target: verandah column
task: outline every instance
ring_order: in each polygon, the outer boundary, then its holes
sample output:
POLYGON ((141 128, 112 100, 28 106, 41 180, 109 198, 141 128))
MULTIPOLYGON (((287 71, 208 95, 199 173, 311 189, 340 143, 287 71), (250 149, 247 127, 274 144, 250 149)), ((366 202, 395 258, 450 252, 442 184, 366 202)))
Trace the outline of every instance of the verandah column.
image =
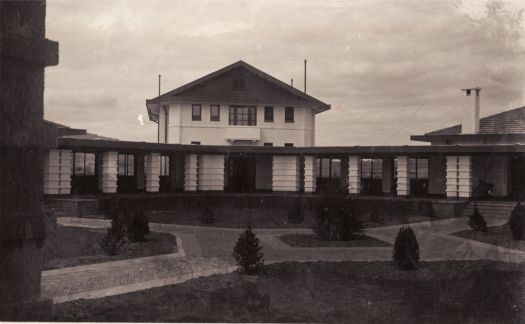
POLYGON ((197 191, 198 185, 198 159, 200 157, 196 154, 189 154, 185 156, 184 184, 184 191, 197 191))
POLYGON ((316 181, 315 162, 315 158, 312 156, 304 156, 304 192, 309 192, 307 193, 315 192, 316 190, 316 181))
POLYGON ((159 180, 160 182, 160 153, 148 153, 145 157, 145 167, 146 189, 147 192, 158 192, 160 185, 159 180))
POLYGON ((198 189, 208 191, 224 191, 225 166, 225 159, 224 155, 202 155, 199 157, 198 170, 198 189))
POLYGON ((295 192, 299 191, 299 158, 296 156, 273 156, 272 169, 272 191, 288 191, 295 192))
POLYGON ((410 183, 408 166, 409 164, 409 160, 408 156, 398 156, 397 159, 397 196, 408 196, 410 193, 410 183))
POLYGON ((350 156, 348 161, 349 165, 348 170, 348 176, 349 194, 361 194, 361 158, 357 156, 350 156))
POLYGON ((101 188, 103 193, 117 193, 117 186, 118 156, 118 152, 112 151, 107 152, 102 152, 102 172, 100 180, 101 180, 101 188))
POLYGON ((72 162, 72 154, 71 150, 63 150, 51 149, 45 154, 44 171, 44 194, 60 194, 62 195, 71 193, 71 184, 72 162))
POLYGON ((447 197, 455 198, 458 197, 458 156, 446 156, 446 193, 447 197))
POLYGON ((473 187, 472 178, 472 156, 460 156, 458 160, 458 196, 461 198, 471 198, 473 190, 472 185, 473 187))

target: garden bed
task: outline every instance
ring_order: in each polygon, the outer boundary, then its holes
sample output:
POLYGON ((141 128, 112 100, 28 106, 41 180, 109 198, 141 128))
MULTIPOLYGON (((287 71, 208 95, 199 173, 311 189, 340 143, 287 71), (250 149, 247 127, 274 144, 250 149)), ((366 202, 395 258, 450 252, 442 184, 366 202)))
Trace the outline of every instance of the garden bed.
POLYGON ((151 232, 146 238, 146 242, 138 243, 126 242, 117 255, 113 256, 106 255, 98 245, 106 233, 106 229, 96 229, 76 227, 68 227, 59 225, 55 231, 46 239, 44 247, 43 260, 43 269, 45 270, 69 267, 81 265, 105 262, 136 258, 157 255, 173 253, 177 252, 176 237, 170 234, 151 232))
POLYGON ((318 235, 314 234, 287 234, 276 237, 288 245, 292 247, 387 247, 392 245, 388 243, 365 235, 361 235, 357 237, 353 240, 345 241, 328 241, 321 239, 318 235))
POLYGON ((267 275, 259 277, 242 276, 236 273, 199 278, 177 285, 161 287, 133 293, 91 300, 81 300, 55 305, 55 316, 46 320, 61 321, 177 322, 297 322, 396 323, 517 323, 525 321, 523 290, 525 269, 518 264, 483 261, 441 261, 422 263, 422 269, 415 271, 398 271, 391 262, 320 262, 308 263, 286 262, 267 266, 267 275))
POLYGON ((464 238, 489 244, 500 246, 506 248, 518 250, 525 251, 525 240, 514 240, 511 233, 506 224, 499 226, 489 227, 487 233, 480 232, 476 232, 472 230, 467 230, 458 232, 451 234, 453 235, 464 238))

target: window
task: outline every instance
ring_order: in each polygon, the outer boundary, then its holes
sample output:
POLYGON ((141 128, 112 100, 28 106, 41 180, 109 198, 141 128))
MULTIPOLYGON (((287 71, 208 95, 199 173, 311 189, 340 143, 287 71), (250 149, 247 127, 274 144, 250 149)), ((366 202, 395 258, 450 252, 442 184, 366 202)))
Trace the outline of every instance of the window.
POLYGON ((273 143, 264 143, 264 146, 273 146, 273 143))
POLYGON ((123 176, 134 176, 134 155, 123 154, 119 154, 118 157, 118 175, 123 176))
POLYGON ((197 105, 195 104, 193 105, 192 106, 192 121, 200 121, 201 119, 201 105, 197 105))
POLYGON ((73 175, 95 175, 95 153, 74 153, 73 168, 73 175))
POLYGON ((295 145, 292 143, 285 143, 284 146, 287 147, 292 147, 295 145))
POLYGON ((264 121, 267 122, 274 122, 274 119, 273 114, 274 116, 273 106, 266 106, 264 112, 264 121))
POLYGON ((210 121, 220 121, 220 106, 218 105, 211 105, 210 108, 210 121))
POLYGON ((333 179, 340 178, 341 174, 340 175, 341 167, 341 160, 339 159, 324 158, 316 159, 316 174, 317 178, 333 179))
POLYGON ((285 107, 285 122, 288 123, 294 123, 294 107, 285 107))
POLYGON ((233 83, 232 88, 235 89, 239 90, 240 89, 245 89, 245 84, 243 79, 241 78, 237 78, 233 80, 233 83))
POLYGON ((409 159, 408 163, 408 167, 409 179, 428 179, 428 159, 409 159))
POLYGON ((239 125, 256 126, 256 106, 251 106, 231 105, 229 108, 229 125, 239 125))
POLYGON ((160 176, 168 176, 169 174, 169 165, 170 161, 169 156, 160 156, 160 176))
POLYGON ((191 145, 199 145, 202 143, 199 141, 191 141, 191 145))
POLYGON ((382 179, 382 159, 362 159, 361 162, 361 178, 368 179, 382 179))

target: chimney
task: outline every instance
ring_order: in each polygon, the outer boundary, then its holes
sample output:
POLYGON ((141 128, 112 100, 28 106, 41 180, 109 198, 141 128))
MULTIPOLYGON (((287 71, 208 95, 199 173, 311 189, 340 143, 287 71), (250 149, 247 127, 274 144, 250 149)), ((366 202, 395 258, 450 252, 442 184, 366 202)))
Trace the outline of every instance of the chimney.
POLYGON ((465 92, 465 99, 463 99, 462 110, 463 119, 462 120, 462 134, 475 134, 479 133, 479 124, 480 102, 480 95, 481 87, 477 87, 473 88, 460 89, 465 92))

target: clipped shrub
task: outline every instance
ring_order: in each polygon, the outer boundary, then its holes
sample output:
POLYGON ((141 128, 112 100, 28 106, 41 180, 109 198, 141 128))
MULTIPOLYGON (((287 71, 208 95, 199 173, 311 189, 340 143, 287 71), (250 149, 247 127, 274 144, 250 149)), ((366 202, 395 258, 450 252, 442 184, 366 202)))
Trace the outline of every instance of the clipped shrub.
POLYGON ((525 240, 525 206, 522 206, 520 201, 513 209, 510 217, 508 223, 509 230, 511 231, 512 235, 515 240, 525 240))
POLYGON ((358 207, 358 198, 352 198, 336 187, 332 187, 327 190, 316 207, 316 211, 315 215, 316 219, 314 230, 317 235, 324 240, 333 241, 341 240, 346 241, 354 239, 359 236, 362 232, 363 225, 360 218, 358 207))
POLYGON ((117 254, 120 247, 124 244, 124 240, 126 233, 124 222, 124 218, 122 213, 113 212, 112 215, 111 226, 107 230, 106 236, 104 236, 99 244, 100 248, 108 255, 112 256, 117 254))
POLYGON ((248 227, 248 229, 240 235, 238 240, 234 246, 233 255, 239 267, 238 271, 243 274, 254 275, 262 274, 264 266, 264 256, 262 252, 262 248, 259 244, 259 240, 252 231, 251 227, 248 227))
POLYGON ((488 230, 486 222, 476 206, 476 204, 474 204, 474 208, 473 213, 469 217, 468 223, 472 230, 478 232, 488 232, 488 230))
POLYGON ((296 200, 291 208, 288 212, 287 214, 288 220, 289 223, 296 224, 302 223, 304 221, 305 215, 304 207, 301 201, 300 200, 296 200))
POLYGON ((419 245, 416 237, 411 227, 401 227, 396 238, 394 246, 393 259, 397 266, 402 270, 411 270, 419 268, 419 245))
POLYGON ((127 213, 126 222, 126 228, 127 238, 132 242, 144 242, 146 239, 146 235, 150 234, 149 222, 148 218, 146 214, 142 208, 138 208, 133 210, 129 209, 127 213))
POLYGON ((214 222, 214 214, 213 210, 207 207, 203 209, 202 208, 199 217, 199 222, 200 220, 201 224, 213 224, 214 222))

